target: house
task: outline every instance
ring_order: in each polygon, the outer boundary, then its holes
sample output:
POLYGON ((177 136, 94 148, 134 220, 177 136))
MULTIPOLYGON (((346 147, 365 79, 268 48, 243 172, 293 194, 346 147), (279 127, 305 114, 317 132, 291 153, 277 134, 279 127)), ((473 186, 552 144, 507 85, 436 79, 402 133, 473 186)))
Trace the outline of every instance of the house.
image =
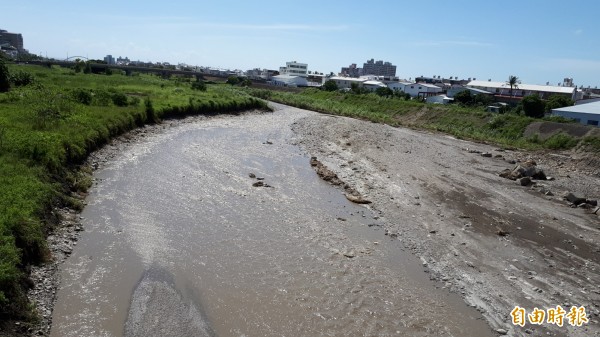
POLYGON ((454 99, 442 94, 443 95, 430 96, 426 98, 426 102, 428 103, 439 104, 447 104, 451 103, 454 99))
POLYGON ((506 97, 511 98, 521 98, 525 96, 537 94, 540 98, 545 99, 552 95, 561 95, 576 101, 578 97, 576 87, 564 86, 539 85, 523 84, 519 84, 511 89, 510 85, 505 82, 484 81, 478 80, 473 80, 467 84, 467 87, 479 89, 492 93, 498 98, 506 97))
POLYGON ((333 76, 335 77, 328 77, 330 78, 324 77, 323 80, 324 82, 329 80, 333 80, 336 84, 339 90, 340 89, 348 89, 352 88, 353 83, 359 87, 362 87, 363 85, 367 80, 365 79, 346 77, 339 77, 333 76))
POLYGON ((366 89, 372 91, 374 91, 378 89, 379 88, 384 88, 388 87, 382 82, 374 80, 366 80, 368 81, 364 81, 362 86, 366 89))
POLYGON ((403 91, 408 94, 412 97, 421 97, 426 98, 424 97, 434 96, 442 92, 442 88, 435 85, 423 83, 413 83, 405 86, 403 91))
POLYGON ((598 102, 594 102, 556 109, 552 109, 552 115, 560 116, 572 119, 584 125, 599 126, 600 122, 600 101, 596 101, 598 102))
POLYGON ((479 94, 490 95, 490 96, 494 95, 491 92, 475 88, 460 86, 453 86, 447 90, 447 96, 452 98, 457 94, 464 91, 469 91, 473 96, 479 94))
POLYGON ((306 86, 308 85, 308 81, 305 77, 289 75, 290 74, 280 74, 282 75, 278 75, 272 76, 270 83, 277 86, 287 86, 291 87, 306 86))
POLYGON ((413 84, 412 82, 405 82, 399 81, 401 82, 388 82, 387 84, 388 88, 392 89, 394 91, 400 91, 405 92, 405 90, 404 90, 407 85, 409 86, 413 84))

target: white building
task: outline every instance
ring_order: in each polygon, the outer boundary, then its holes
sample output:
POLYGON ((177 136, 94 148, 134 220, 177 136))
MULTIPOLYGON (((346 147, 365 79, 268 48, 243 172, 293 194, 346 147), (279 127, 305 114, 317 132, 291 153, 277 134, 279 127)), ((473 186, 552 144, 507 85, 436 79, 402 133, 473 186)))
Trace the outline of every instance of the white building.
POLYGON ((409 94, 412 97, 424 97, 435 96, 443 91, 443 89, 437 86, 431 84, 421 83, 413 83, 404 86, 404 92, 409 94))
POLYGON ((447 96, 452 98, 457 94, 464 91, 469 91, 471 95, 476 95, 480 94, 487 95, 492 95, 492 93, 487 91, 471 87, 455 86, 453 86, 447 90, 447 96))
POLYGON ((556 94, 565 96, 573 100, 577 100, 577 87, 542 85, 520 84, 513 88, 511 95, 511 86, 505 82, 485 81, 475 80, 468 83, 467 86, 487 91, 498 96, 505 96, 522 97, 534 94, 540 95, 540 98, 545 99, 552 95, 556 94))
POLYGON ((299 63, 295 61, 290 61, 292 62, 286 62, 286 66, 284 67, 280 67, 279 70, 280 74, 283 75, 285 74, 295 76, 307 77, 307 64, 303 63, 299 63))
POLYGON ((305 77, 288 75, 289 74, 283 74, 281 75, 272 76, 271 79, 271 84, 279 86, 287 86, 291 87, 306 86, 308 85, 308 81, 305 77))
POLYGON ((323 78, 323 81, 333 80, 336 84, 339 90, 340 89, 349 89, 351 88, 353 83, 355 83, 358 87, 362 87, 364 83, 368 80, 364 79, 355 78, 347 77, 334 77, 336 76, 328 78, 323 78))
POLYGON ((442 94, 442 95, 431 96, 426 98, 426 102, 428 103, 441 104, 448 104, 452 102, 453 102, 454 99, 442 94))
POLYGON ((567 107, 555 109, 552 109, 552 115, 562 116, 563 117, 572 119, 584 125, 599 126, 600 122, 600 102, 593 102, 589 103, 583 104, 567 107))
POLYGON ((364 88, 368 90, 373 91, 377 90, 379 88, 384 88, 388 87, 382 82, 374 80, 366 80, 368 81, 364 81, 362 85, 363 87, 364 88))
POLYGON ((412 82, 388 82, 387 85, 389 88, 395 91, 400 91, 405 92, 405 90, 404 90, 407 85, 409 86, 413 84, 412 82))

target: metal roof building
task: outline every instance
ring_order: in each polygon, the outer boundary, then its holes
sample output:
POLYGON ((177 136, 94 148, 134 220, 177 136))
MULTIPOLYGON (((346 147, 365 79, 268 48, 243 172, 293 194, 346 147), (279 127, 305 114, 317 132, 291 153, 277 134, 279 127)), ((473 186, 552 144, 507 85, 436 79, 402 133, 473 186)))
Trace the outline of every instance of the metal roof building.
MULTIPOLYGON (((567 96, 574 100, 575 100, 577 91, 576 87, 557 86, 545 85, 517 84, 512 91, 512 96, 522 97, 533 94, 537 94, 542 98, 546 98, 551 95, 556 94, 567 96)), ((505 82, 485 81, 475 80, 469 82, 466 86, 488 91, 496 95, 511 95, 510 90, 510 85, 505 82)))
POLYGON ((595 126, 599 126, 600 122, 600 102, 592 102, 590 103, 582 104, 573 106, 555 109, 551 110, 553 115, 561 116, 567 118, 573 119, 578 122, 582 124, 595 126))

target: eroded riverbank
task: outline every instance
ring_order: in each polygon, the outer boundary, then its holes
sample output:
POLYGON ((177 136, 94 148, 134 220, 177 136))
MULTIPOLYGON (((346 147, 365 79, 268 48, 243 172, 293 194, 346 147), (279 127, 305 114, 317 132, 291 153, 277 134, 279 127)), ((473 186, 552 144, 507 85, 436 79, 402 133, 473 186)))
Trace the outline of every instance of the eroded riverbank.
POLYGON ((339 335, 485 336, 492 334, 478 312, 466 306, 460 297, 430 282, 419 261, 382 229, 393 225, 377 211, 350 203, 338 190, 319 180, 308 163, 309 155, 293 144, 298 140, 289 127, 297 119, 317 114, 290 108, 284 108, 273 114, 194 120, 156 134, 147 134, 143 142, 120 147, 119 153, 95 173, 97 181, 87 200, 89 204, 82 214, 85 231, 73 253, 63 268, 63 279, 54 313, 52 336, 94 335, 107 336, 136 335, 136 326, 156 326, 144 334, 170 331, 174 335, 190 333, 224 336, 339 335), (258 177, 262 183, 273 187, 254 187, 258 177))

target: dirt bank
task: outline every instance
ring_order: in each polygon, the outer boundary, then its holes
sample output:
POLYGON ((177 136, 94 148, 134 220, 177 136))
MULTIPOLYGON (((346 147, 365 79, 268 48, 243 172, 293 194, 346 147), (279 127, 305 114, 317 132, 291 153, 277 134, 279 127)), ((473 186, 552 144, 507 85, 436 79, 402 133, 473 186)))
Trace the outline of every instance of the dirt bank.
MULTIPOLYGON (((60 267, 71 254, 78 242, 81 232, 86 230, 81 223, 80 211, 64 207, 66 208, 55 208, 52 214, 60 219, 60 223, 47 239, 51 258, 50 262, 37 266, 32 266, 29 277, 33 286, 28 292, 28 298, 33 304, 39 318, 38 322, 9 322, 0 329, 0 336, 49 336, 52 323, 52 314, 56 298, 56 294, 60 284, 60 267)), ((148 125, 131 131, 112 140, 102 148, 90 154, 83 166, 91 168, 95 170, 104 166, 125 149, 142 141, 148 136, 164 132, 167 128, 186 123, 194 123, 212 117, 200 116, 193 116, 182 119, 167 120, 160 124, 148 125)), ((85 195, 73 195, 85 204, 85 195)), ((246 112, 252 114, 265 113, 257 110, 246 112)))
POLYGON ((439 281, 439 287, 445 287, 462 294, 467 302, 481 311, 494 330, 510 335, 599 336, 598 316, 600 312, 599 264, 600 260, 600 222, 598 216, 580 208, 571 208, 560 196, 566 190, 593 200, 600 198, 600 178, 597 159, 581 153, 523 153, 455 139, 447 136, 392 127, 341 117, 320 115, 303 119, 292 125, 299 138, 299 143, 310 155, 315 156, 343 181, 373 203, 368 206, 380 212, 387 223, 385 230, 420 257, 432 279, 439 281), (516 305, 531 311, 535 307, 546 309, 559 305, 569 310, 572 305, 586 307, 589 323, 581 327, 527 324, 523 327, 514 327, 510 319, 510 312, 516 305), (499 177, 497 173, 527 159, 533 159, 555 180, 539 182, 534 186, 524 187, 516 182, 499 177))

